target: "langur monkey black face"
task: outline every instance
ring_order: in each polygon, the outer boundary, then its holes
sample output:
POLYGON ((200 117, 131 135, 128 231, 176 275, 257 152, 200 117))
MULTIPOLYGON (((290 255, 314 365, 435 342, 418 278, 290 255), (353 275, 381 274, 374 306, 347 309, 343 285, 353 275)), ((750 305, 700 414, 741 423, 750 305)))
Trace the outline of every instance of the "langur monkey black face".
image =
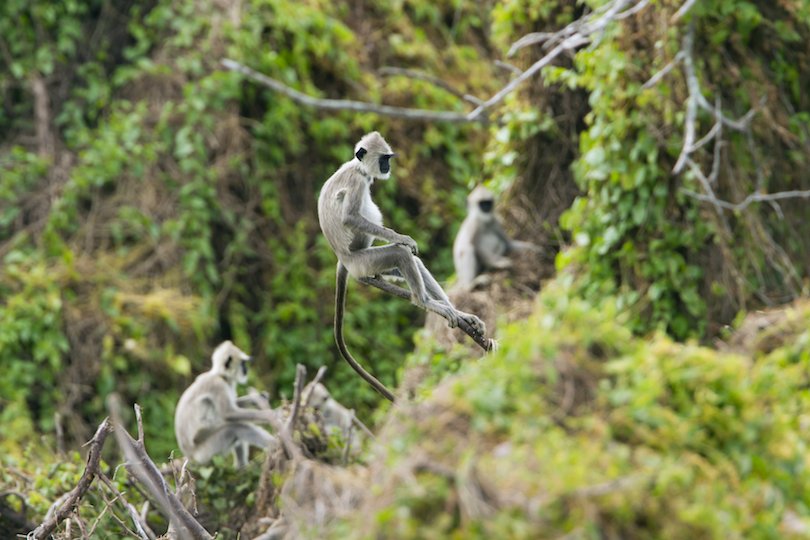
POLYGON ((238 384, 246 384, 248 377, 248 364, 253 358, 248 355, 235 346, 231 341, 225 341, 216 348, 212 356, 212 372, 224 376, 238 384))
POLYGON ((389 178, 391 169, 390 159, 396 155, 384 139, 377 132, 373 132, 359 141, 355 149, 355 156, 362 165, 362 167, 367 174, 374 178, 385 179, 389 178))
POLYGON ((350 354, 343 338, 343 322, 348 275, 361 280, 392 271, 398 272, 406 282, 409 290, 401 291, 416 305, 439 314, 447 320, 450 327, 457 327, 460 320, 482 336, 486 331, 482 321, 474 315, 457 310, 436 280, 417 256, 417 244, 411 237, 384 226, 382 213, 372 199, 370 189, 375 179, 387 179, 391 173, 390 160, 395 154, 381 134, 375 131, 364 135, 354 147, 354 158, 344 163, 325 183, 318 198, 318 214, 321 230, 338 258, 336 286, 335 337, 341 355, 359 375, 390 401, 395 397, 385 386, 362 368, 350 354), (375 239, 385 240, 389 244, 373 246, 375 239))
POLYGON ((468 197, 468 214, 474 216, 478 216, 478 218, 484 221, 488 221, 494 219, 494 203, 495 199, 494 195, 490 190, 483 186, 478 186, 472 191, 468 197))

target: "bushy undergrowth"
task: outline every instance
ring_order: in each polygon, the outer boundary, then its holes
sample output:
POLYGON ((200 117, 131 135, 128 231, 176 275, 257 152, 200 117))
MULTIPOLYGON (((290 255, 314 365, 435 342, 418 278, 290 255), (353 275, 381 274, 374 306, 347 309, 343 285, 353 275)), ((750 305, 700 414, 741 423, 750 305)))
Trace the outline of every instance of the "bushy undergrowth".
POLYGON ((807 342, 810 338, 810 303, 797 304, 790 312, 793 332, 766 354, 752 350, 720 352, 691 343, 681 344, 660 333, 644 340, 633 336, 625 324, 630 313, 617 308, 614 300, 595 305, 577 298, 564 278, 551 284, 539 297, 533 316, 504 329, 500 352, 467 363, 424 397, 394 413, 380 435, 382 455, 371 470, 378 475, 357 518, 327 529, 358 538, 775 538, 802 537, 810 532, 807 423, 810 419, 807 342))

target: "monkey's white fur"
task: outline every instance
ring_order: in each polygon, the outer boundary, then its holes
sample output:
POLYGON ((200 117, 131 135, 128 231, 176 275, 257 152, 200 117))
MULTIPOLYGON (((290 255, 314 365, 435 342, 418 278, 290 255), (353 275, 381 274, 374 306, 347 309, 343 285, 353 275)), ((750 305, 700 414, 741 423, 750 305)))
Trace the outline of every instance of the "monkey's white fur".
POLYGON ((247 463, 249 446, 255 446, 265 450, 278 444, 276 437, 254 424, 272 422, 276 413, 268 408, 261 410, 245 408, 244 405, 263 405, 256 395, 237 397, 236 386, 247 382, 247 363, 252 359, 228 340, 218 346, 212 355, 212 368, 198 376, 182 395, 177 405, 175 413, 175 432, 178 443, 183 454, 198 463, 206 463, 215 455, 233 451, 236 465, 240 468, 247 463))
POLYGON ((378 132, 372 132, 362 137, 355 147, 356 158, 346 162, 327 180, 321 191, 318 202, 318 212, 321 228, 327 240, 338 258, 339 263, 355 278, 371 277, 396 268, 400 272, 410 288, 414 304, 435 311, 447 319, 451 327, 457 326, 460 317, 464 318, 472 327, 484 333, 483 323, 476 316, 456 310, 442 289, 418 257, 416 242, 410 237, 383 226, 383 216, 377 205, 372 201, 370 189, 374 179, 386 179, 390 177, 390 168, 387 168, 388 158, 394 156, 391 148, 378 132), (388 245, 371 247, 375 238, 389 241, 388 245))
POLYGON ((391 147, 377 131, 364 135, 355 147, 355 158, 343 164, 324 184, 318 199, 318 213, 321 230, 337 257, 335 336, 341 354, 357 373, 389 400, 393 401, 393 394, 356 362, 346 348, 342 337, 343 315, 348 274, 357 279, 376 276, 392 271, 398 272, 408 284, 413 304, 437 313, 447 320, 450 327, 456 327, 461 319, 481 335, 485 333, 484 323, 474 315, 462 312, 455 308, 439 284, 416 255, 418 251, 416 242, 410 237, 383 226, 383 216, 377 205, 372 201, 370 188, 375 179, 387 179, 390 175, 390 158, 394 156, 391 147), (387 241, 388 245, 372 246, 375 238, 387 241))

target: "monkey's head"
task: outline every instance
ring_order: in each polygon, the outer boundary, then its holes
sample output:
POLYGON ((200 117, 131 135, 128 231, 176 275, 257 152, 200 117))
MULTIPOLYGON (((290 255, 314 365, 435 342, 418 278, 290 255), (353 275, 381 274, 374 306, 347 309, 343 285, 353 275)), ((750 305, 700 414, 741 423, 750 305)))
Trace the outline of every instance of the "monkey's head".
POLYGON ((309 383, 304 390, 304 401, 308 400, 310 405, 311 406, 316 409, 320 409, 328 401, 331 396, 325 386, 320 383, 314 384, 309 383))
POLYGON ((239 384, 243 384, 247 383, 248 365, 252 358, 234 345, 229 339, 220 344, 215 350, 212 355, 212 372, 234 381, 239 384))
POLYGON ((467 203, 468 213, 477 215, 481 219, 487 221, 495 218, 494 211, 495 198, 493 193, 484 186, 478 186, 468 195, 467 203))
POLYGON ((395 156, 391 148, 385 140, 378 132, 374 131, 364 135, 355 147, 355 156, 359 161, 364 171, 373 178, 386 179, 390 177, 390 159, 395 156))

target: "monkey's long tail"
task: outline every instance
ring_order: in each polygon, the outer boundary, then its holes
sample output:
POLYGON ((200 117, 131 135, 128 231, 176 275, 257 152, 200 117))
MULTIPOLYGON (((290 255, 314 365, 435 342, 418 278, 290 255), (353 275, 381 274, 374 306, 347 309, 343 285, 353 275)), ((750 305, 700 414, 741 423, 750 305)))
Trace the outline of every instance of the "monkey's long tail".
POLYGON ((338 262, 336 276, 336 299, 334 327, 335 340, 341 355, 352 368, 367 382, 378 392, 391 402, 395 401, 394 396, 382 383, 369 373, 356 361, 348 350, 344 340, 343 331, 343 326, 348 275, 347 268, 338 262))

